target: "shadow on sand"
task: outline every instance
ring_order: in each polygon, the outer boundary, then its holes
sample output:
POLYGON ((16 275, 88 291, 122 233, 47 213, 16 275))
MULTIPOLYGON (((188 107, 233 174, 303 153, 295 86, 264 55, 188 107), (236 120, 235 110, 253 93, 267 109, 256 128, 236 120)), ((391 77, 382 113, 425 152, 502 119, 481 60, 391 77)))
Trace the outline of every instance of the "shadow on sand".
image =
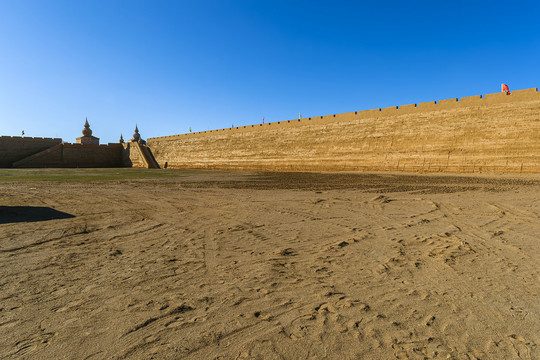
POLYGON ((70 214, 53 209, 54 208, 44 207, 18 206, 0 206, 0 224, 3 224, 19 222, 32 222, 53 220, 57 219, 74 218, 75 216, 70 214))

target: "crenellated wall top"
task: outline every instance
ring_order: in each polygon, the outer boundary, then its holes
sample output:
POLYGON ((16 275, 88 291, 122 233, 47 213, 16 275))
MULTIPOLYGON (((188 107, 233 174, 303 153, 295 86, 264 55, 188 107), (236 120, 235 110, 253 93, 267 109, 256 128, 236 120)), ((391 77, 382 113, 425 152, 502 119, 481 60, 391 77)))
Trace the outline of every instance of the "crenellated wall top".
POLYGON ((535 87, 530 89, 516 90, 508 94, 502 92, 487 94, 483 96, 479 95, 425 102, 421 103, 396 106, 344 113, 273 122, 212 130, 183 134, 149 138, 148 141, 158 141, 177 140, 183 138, 207 136, 214 135, 247 132, 274 129, 278 127, 305 125, 312 123, 320 124, 390 116, 395 116, 413 113, 418 113, 479 106, 488 106, 498 104, 516 102, 540 100, 540 93, 535 87))

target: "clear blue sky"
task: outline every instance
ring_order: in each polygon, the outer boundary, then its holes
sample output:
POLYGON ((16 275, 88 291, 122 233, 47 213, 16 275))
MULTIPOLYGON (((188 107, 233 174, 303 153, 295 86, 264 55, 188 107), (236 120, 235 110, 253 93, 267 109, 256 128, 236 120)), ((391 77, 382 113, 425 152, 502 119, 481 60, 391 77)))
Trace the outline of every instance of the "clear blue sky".
POLYGON ((267 122, 314 116, 497 92, 504 81, 512 89, 540 87, 540 1, 351 1, 179 0, 0 0, 0 135, 20 135, 24 129, 26 136, 60 137, 71 143, 80 135, 86 117, 102 143, 117 141, 121 132, 129 140, 136 122, 144 138, 196 131, 259 123, 264 116, 267 122))

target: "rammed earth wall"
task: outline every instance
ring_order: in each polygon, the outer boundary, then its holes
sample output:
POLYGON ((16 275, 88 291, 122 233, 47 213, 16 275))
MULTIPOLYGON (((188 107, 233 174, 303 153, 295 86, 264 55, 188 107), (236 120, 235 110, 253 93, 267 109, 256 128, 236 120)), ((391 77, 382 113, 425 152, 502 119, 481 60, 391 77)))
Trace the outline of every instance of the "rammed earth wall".
POLYGON ((499 173, 540 173, 540 93, 535 88, 515 91, 510 95, 497 93, 436 101, 378 109, 269 123, 180 135, 151 138, 146 140, 160 166, 167 162, 170 168, 197 168, 248 169, 282 171, 328 171, 332 170, 353 171, 396 171, 474 173, 480 172, 499 173))
POLYGON ((21 137, 0 136, 0 167, 11 167, 13 163, 22 159, 28 156, 62 143, 62 139, 58 138, 43 138, 21 137))
POLYGON ((122 167, 122 144, 111 143, 107 145, 75 144, 63 143, 27 157, 13 164, 14 167, 29 168, 91 168, 122 167))

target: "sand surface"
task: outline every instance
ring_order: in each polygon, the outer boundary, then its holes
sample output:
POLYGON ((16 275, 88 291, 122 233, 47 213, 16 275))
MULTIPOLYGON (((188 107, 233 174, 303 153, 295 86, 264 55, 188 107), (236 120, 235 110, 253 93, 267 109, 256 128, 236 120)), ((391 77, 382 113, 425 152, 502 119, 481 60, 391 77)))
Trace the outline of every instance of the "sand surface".
POLYGON ((540 327, 540 178, 478 177, 329 174, 261 174, 245 172, 201 172, 163 179, 80 182, 2 182, 0 186, 0 359, 540 359, 540 327))

